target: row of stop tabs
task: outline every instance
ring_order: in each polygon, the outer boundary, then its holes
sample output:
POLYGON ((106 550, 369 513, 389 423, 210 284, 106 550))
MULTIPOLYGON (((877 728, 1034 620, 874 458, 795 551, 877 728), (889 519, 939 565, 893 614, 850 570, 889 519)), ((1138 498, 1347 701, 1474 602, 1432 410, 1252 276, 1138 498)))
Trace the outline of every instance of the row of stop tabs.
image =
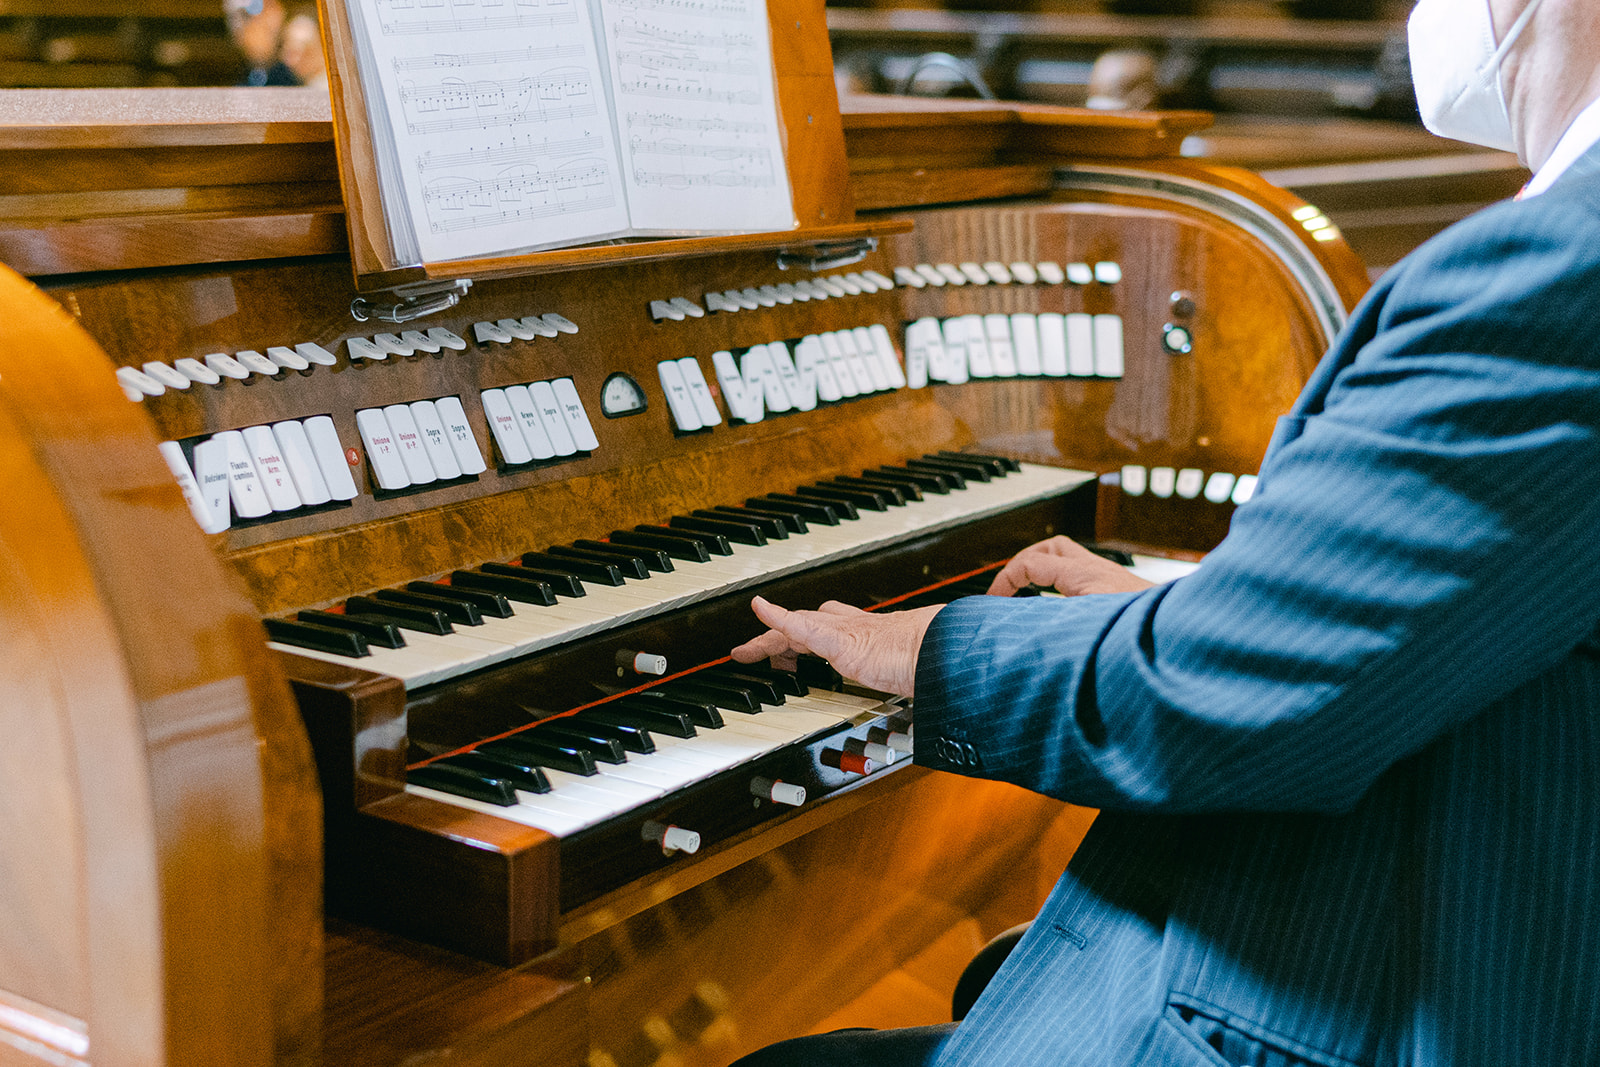
MULTIPOLYGON (((203 440, 162 442, 160 450, 200 527, 210 534, 228 530, 236 520, 252 520, 353 499, 360 493, 351 471, 360 454, 346 451, 330 415, 317 416, 221 432, 203 440)), ((419 478, 429 482, 478 474, 487 469, 458 397, 449 396, 357 412, 357 422, 376 473, 380 466, 374 450, 389 447, 397 464, 403 449, 414 450, 430 462, 426 474, 418 467, 419 478)))

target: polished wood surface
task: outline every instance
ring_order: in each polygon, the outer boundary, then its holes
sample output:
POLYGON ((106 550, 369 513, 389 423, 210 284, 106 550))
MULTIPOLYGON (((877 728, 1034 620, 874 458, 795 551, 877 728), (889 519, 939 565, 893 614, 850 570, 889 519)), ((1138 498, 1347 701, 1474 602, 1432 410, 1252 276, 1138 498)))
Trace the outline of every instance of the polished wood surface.
POLYGON ((6 692, 0 704, 9 727, 0 799, 7 848, 0 860, 0 891, 9 917, 0 936, 0 997, 11 1010, 0 1038, 25 1057, 29 1019, 48 1037, 24 1062, 311 1064, 316 1058, 321 989, 311 969, 320 955, 319 798, 311 778, 308 744, 282 682, 260 657, 260 626, 195 529, 155 448, 148 420, 113 387, 104 354, 55 304, 13 273, 0 274, 0 424, 9 490, 0 509, 0 545, 5 553, 6 692))

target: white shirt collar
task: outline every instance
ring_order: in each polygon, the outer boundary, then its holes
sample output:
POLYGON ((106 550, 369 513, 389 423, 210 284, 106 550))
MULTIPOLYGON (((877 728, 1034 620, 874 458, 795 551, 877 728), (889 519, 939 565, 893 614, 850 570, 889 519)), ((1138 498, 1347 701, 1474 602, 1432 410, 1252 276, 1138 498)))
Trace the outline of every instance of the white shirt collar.
POLYGON ((1600 142, 1600 99, 1588 105, 1567 128, 1549 157, 1522 191, 1521 197, 1525 199, 1545 191, 1567 170, 1570 165, 1589 150, 1596 142, 1600 142))

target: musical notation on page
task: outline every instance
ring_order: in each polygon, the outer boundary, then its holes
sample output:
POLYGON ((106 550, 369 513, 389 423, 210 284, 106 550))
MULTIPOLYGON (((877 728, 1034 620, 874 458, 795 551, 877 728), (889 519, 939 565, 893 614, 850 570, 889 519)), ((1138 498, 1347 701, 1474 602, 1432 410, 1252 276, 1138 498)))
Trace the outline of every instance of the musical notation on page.
POLYGON ((763 0, 599 0, 601 24, 608 50, 612 95, 627 128, 620 132, 623 174, 634 226, 645 230, 684 226, 684 219, 704 220, 700 228, 722 230, 790 229, 794 222, 778 124, 767 16, 763 0))
POLYGON ((481 2, 470 0, 377 0, 378 23, 384 36, 403 36, 550 29, 576 25, 580 20, 581 0, 508 0, 481 2))

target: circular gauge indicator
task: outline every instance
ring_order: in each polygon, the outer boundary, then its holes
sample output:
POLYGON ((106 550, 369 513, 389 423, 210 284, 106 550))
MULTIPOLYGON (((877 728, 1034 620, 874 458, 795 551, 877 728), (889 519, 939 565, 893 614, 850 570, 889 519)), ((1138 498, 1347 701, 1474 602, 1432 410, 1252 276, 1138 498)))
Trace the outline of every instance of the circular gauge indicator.
POLYGON ((625 372, 617 372, 610 375, 603 384, 601 396, 601 412, 608 418, 616 418, 640 413, 646 410, 647 403, 644 391, 636 380, 625 372))

